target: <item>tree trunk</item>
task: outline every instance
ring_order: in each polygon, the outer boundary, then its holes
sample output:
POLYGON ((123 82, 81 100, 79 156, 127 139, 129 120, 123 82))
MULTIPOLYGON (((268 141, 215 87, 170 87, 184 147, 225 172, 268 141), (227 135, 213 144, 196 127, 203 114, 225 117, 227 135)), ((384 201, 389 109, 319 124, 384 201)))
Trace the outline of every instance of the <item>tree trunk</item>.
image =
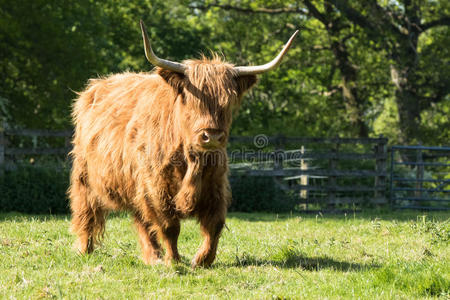
POLYGON ((395 98, 398 110, 399 122, 399 126, 401 134, 398 141, 402 144, 410 144, 419 142, 418 137, 420 136, 419 132, 420 120, 420 100, 414 91, 414 86, 410 83, 410 79, 408 75, 408 70, 400 69, 396 66, 391 66, 391 77, 396 87, 395 94, 395 98))
POLYGON ((393 62, 391 66, 391 79, 395 87, 395 95, 398 111, 400 133, 399 142, 403 144, 410 144, 419 142, 420 133, 421 113, 422 108, 421 105, 422 99, 418 93, 417 66, 418 57, 417 51, 417 47, 419 32, 409 31, 407 35, 397 36, 397 41, 400 45, 391 50, 391 58, 393 62))
POLYGON ((340 70, 341 76, 342 94, 345 101, 345 105, 347 109, 347 113, 349 114, 351 123, 356 129, 358 136, 364 138, 368 137, 369 130, 368 127, 364 121, 364 99, 359 95, 357 85, 357 71, 355 67, 351 62, 343 40, 342 38, 332 42, 331 47, 335 57, 337 66, 340 70))
POLYGON ((346 40, 341 31, 346 27, 347 23, 342 16, 337 14, 333 7, 330 3, 324 3, 324 8, 325 12, 322 14, 314 7, 310 1, 305 1, 305 3, 312 14, 324 25, 331 40, 331 48, 335 58, 337 68, 339 69, 341 77, 341 82, 342 94, 348 114, 350 118, 350 122, 358 136, 364 138, 368 137, 369 129, 367 125, 364 121, 364 104, 365 100, 361 97, 361 94, 358 89, 358 71, 355 65, 351 63, 350 55, 345 44, 346 40))

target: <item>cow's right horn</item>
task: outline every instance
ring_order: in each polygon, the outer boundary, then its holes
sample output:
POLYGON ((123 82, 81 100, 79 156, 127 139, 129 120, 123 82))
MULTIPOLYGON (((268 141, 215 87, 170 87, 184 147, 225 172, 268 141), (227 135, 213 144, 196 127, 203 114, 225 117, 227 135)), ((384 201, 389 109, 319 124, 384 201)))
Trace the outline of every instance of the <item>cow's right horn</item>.
POLYGON ((148 37, 147 31, 144 23, 141 19, 140 21, 140 25, 142 33, 144 44, 145 54, 148 61, 153 65, 179 73, 184 73, 186 69, 186 65, 176 62, 174 62, 167 60, 159 58, 155 55, 151 47, 150 41, 148 37))
POLYGON ((281 62, 282 59, 289 49, 294 39, 298 33, 300 31, 296 30, 285 45, 278 55, 271 61, 270 62, 263 65, 255 66, 242 66, 234 67, 234 69, 238 75, 254 75, 263 73, 273 69, 278 66, 281 62))

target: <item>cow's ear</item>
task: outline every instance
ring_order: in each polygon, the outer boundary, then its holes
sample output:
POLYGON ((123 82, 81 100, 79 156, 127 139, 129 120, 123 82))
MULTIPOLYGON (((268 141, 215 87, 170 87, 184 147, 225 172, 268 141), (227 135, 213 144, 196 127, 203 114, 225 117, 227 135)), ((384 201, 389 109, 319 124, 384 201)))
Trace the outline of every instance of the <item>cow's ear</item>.
POLYGON ((181 92, 183 88, 185 74, 179 73, 173 71, 160 68, 157 68, 157 73, 171 86, 179 92, 181 92))
POLYGON ((245 75, 241 76, 238 76, 236 80, 238 85, 239 93, 241 95, 247 91, 254 85, 256 84, 257 80, 257 79, 256 75, 245 75))

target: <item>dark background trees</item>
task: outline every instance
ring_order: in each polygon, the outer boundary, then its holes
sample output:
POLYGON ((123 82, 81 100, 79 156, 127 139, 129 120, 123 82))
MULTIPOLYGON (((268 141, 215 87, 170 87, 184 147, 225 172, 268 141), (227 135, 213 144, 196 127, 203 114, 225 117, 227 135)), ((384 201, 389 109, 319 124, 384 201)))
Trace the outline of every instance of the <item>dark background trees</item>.
POLYGON ((11 125, 32 128, 70 128, 70 113, 72 100, 90 78, 122 71, 147 71, 151 69, 144 57, 138 23, 140 17, 146 22, 157 54, 175 60, 198 57, 201 52, 208 54, 210 49, 224 55, 227 60, 237 64, 259 64, 270 60, 297 27, 301 31, 293 48, 277 70, 261 76, 259 85, 247 96, 233 126, 234 134, 281 133, 288 135, 365 137, 384 134, 394 143, 448 144, 450 135, 450 84, 449 41, 450 4, 445 0, 359 1, 334 0, 270 1, 250 1, 244 0, 210 1, 167 0, 141 1, 108 0, 100 2, 88 0, 72 1, 0 1, 0 115, 11 125))

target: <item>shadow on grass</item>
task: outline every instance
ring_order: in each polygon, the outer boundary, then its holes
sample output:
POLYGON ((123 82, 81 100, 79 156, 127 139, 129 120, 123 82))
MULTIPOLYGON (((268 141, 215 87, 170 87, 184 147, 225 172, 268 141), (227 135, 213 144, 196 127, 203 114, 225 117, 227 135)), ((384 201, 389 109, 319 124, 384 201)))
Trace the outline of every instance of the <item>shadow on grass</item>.
POLYGON ((363 264, 336 260, 325 256, 323 257, 310 257, 300 254, 290 254, 282 259, 271 258, 265 259, 258 258, 244 253, 245 254, 235 258, 235 261, 231 264, 227 264, 217 263, 217 266, 230 267, 261 266, 272 266, 289 269, 299 268, 303 270, 312 271, 318 271, 324 269, 330 269, 344 272, 368 270, 380 268, 381 266, 377 264, 363 264))
POLYGON ((334 270, 344 272, 354 272, 377 269, 381 267, 381 265, 375 264, 362 264, 337 260, 327 257, 309 257, 301 255, 292 255, 283 260, 273 259, 262 259, 245 254, 240 257, 236 257, 234 262, 223 262, 217 261, 207 268, 199 267, 195 269, 192 269, 190 262, 186 257, 182 257, 181 261, 173 264, 169 267, 165 266, 160 267, 164 269, 167 268, 181 276, 193 274, 199 269, 208 269, 212 270, 217 269, 238 268, 242 268, 250 266, 261 267, 269 266, 286 269, 299 269, 309 271, 319 271, 325 269, 334 270))

